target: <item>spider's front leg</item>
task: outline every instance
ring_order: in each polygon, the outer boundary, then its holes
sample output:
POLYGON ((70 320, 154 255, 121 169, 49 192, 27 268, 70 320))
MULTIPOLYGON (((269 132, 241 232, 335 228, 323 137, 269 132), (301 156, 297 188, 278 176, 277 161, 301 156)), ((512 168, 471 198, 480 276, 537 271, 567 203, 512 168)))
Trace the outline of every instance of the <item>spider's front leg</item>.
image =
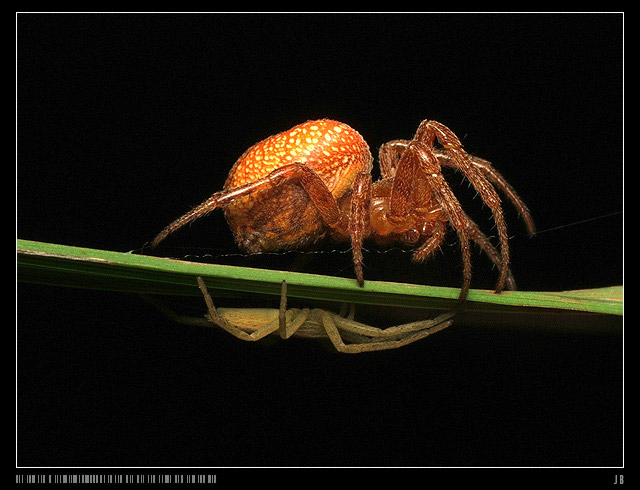
POLYGON ((446 152, 451 158, 456 168, 460 170, 480 195, 483 201, 491 209, 499 236, 501 261, 500 276, 496 285, 496 292, 502 291, 508 278, 510 257, 507 229, 501 204, 501 200, 496 190, 480 168, 474 165, 469 155, 465 152, 459 139, 448 127, 436 121, 426 120, 419 125, 412 143, 419 142, 423 143, 436 160, 433 150, 434 141, 437 140, 444 148, 446 152))
MULTIPOLYGON (((464 301, 470 286, 471 272, 471 262, 469 238, 469 219, 455 195, 444 178, 438 161, 427 144, 419 140, 407 142, 401 140, 391 143, 381 149, 381 161, 389 173, 394 175, 389 200, 388 220, 401 226, 407 219, 415 208, 432 205, 429 197, 419 197, 426 202, 414 202, 416 182, 421 180, 426 182, 433 196, 443 211, 447 219, 455 229, 459 237, 463 261, 463 283, 459 297, 460 302, 464 301), (402 152, 398 161, 396 155, 402 152)), ((422 246, 418 248, 414 254, 414 259, 418 261, 424 260, 439 247, 445 236, 444 224, 436 221, 433 226, 431 235, 422 246)))
POLYGON ((391 178, 395 176, 395 174, 398 162, 403 153, 410 142, 409 140, 392 140, 382 145, 379 150, 379 160, 381 175, 383 179, 391 178))

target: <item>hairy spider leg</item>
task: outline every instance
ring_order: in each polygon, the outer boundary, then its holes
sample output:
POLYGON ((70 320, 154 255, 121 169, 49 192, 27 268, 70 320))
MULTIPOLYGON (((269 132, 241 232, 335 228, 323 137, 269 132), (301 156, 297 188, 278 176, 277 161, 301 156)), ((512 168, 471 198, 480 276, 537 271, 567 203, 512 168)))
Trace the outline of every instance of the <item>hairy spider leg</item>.
POLYGON ((400 158, 410 142, 410 140, 392 140, 382 145, 379 150, 379 160, 381 175, 381 179, 387 179, 395 176, 397 165, 400 158))
POLYGON ((362 246, 364 236, 369 227, 372 186, 371 174, 368 172, 359 172, 354 180, 350 208, 348 228, 348 232, 351 242, 353 261, 357 280, 360 286, 364 285, 362 246))
POLYGON ((430 237, 413 252, 413 260, 417 262, 422 262, 426 260, 439 248, 443 241, 446 234, 446 224, 441 221, 436 221, 430 237))
MULTIPOLYGON (((470 160, 474 167, 481 171, 485 177, 501 191, 505 194, 514 207, 515 207, 524 223, 530 236, 534 235, 536 231, 534 221, 528 208, 516 191, 496 169, 492 165, 489 161, 475 156, 469 155, 470 160)), ((441 165, 453 168, 458 168, 450 156, 444 151, 434 149, 433 151, 441 165)))
MULTIPOLYGON (((459 238, 463 261, 463 284, 459 297, 460 303, 465 300, 470 286, 471 272, 471 261, 469 239, 467 231, 468 219, 455 195, 443 177, 438 161, 427 144, 418 140, 413 140, 406 148, 397 164, 390 199, 389 220, 395 219, 399 221, 408 213, 413 203, 411 199, 413 184, 419 170, 424 174, 436 199, 445 212, 449 221, 455 229, 459 238)), ((438 247, 444 236, 441 229, 436 229, 435 235, 425 243, 424 250, 420 250, 416 258, 425 258, 438 247)))
POLYGON ((416 132, 414 139, 425 143, 429 148, 433 148, 433 142, 437 139, 451 157, 454 163, 471 183, 491 210, 498 232, 501 254, 501 262, 500 275, 496 287, 496 292, 503 291, 508 274, 510 260, 507 229, 501 205, 501 201, 494 187, 480 171, 472 164, 468 154, 463 150, 461 142, 455 134, 444 125, 436 121, 425 120, 421 123, 416 132))
POLYGON ((277 186, 285 182, 298 182, 305 190, 327 225, 333 228, 337 228, 340 232, 345 233, 347 229, 347 220, 340 211, 336 201, 325 183, 319 175, 305 164, 299 163, 292 163, 275 169, 265 177, 235 188, 214 193, 211 197, 193 209, 170 224, 154 238, 151 244, 152 248, 156 246, 166 237, 188 223, 218 208, 222 208, 237 199, 250 195, 263 189, 277 186))

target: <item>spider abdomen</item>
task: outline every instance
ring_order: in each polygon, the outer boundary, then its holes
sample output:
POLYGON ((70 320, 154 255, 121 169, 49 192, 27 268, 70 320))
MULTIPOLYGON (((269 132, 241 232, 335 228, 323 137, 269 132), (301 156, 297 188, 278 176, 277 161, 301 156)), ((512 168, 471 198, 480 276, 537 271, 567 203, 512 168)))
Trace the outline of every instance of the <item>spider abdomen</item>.
MULTIPOLYGON (((231 170, 224 186, 224 190, 237 188, 266 177, 274 171, 290 164, 303 164, 320 177, 334 198, 339 199, 349 190, 357 173, 371 171, 372 159, 368 145, 359 133, 346 124, 334 120, 325 119, 306 122, 255 144, 243 153, 231 170)), ((225 207, 225 215, 237 243, 245 251, 252 252, 298 248, 315 242, 324 236, 325 226, 307 192, 296 181, 259 190, 247 196, 232 202, 225 207)))

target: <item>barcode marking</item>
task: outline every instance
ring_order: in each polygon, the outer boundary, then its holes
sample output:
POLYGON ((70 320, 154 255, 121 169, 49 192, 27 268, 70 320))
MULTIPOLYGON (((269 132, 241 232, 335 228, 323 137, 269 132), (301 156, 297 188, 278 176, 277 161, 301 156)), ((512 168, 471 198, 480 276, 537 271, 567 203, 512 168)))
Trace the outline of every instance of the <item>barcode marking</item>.
POLYGON ((45 484, 49 483, 54 484, 217 484, 217 479, 215 474, 47 474, 16 474, 16 484, 45 484))

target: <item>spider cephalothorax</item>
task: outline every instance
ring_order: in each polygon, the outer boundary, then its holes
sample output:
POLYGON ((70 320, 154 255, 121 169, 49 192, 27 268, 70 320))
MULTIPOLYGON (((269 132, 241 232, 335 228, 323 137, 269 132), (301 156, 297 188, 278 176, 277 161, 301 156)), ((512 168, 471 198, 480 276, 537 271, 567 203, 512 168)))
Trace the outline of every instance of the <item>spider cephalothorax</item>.
POLYGON ((505 194, 518 210, 530 233, 535 232, 530 212, 515 191, 488 161, 467 154, 455 134, 440 122, 426 120, 421 123, 413 139, 389 141, 380 148, 381 179, 375 182, 371 179, 372 158, 367 144, 360 134, 344 123, 325 119, 304 123, 266 139, 249 148, 233 166, 223 189, 164 229, 152 242, 153 247, 175 230, 216 208, 222 208, 238 245, 247 252, 297 248, 306 246, 326 236, 351 242, 355 272, 359 284, 363 286, 362 255, 363 240, 371 239, 379 243, 399 242, 416 247, 412 258, 423 262, 440 246, 450 224, 459 237, 463 261, 463 284, 459 299, 466 299, 471 277, 470 241, 475 241, 501 270, 495 291, 515 287, 509 266, 510 257, 507 231, 500 200, 496 188, 505 194), (487 237, 465 212, 443 176, 442 167, 458 170, 468 179, 491 211, 497 228, 500 248, 496 249, 487 237))

